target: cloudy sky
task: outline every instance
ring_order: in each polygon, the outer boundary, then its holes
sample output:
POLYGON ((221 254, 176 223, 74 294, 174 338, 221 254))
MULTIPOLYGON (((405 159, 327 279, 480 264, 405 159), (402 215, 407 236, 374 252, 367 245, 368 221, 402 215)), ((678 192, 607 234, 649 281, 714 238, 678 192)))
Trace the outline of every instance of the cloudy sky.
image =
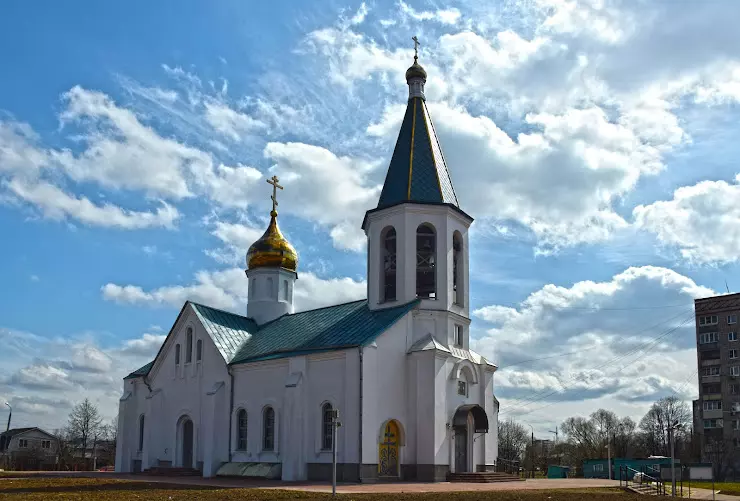
POLYGON ((740 168, 737 164, 740 109, 740 3, 720 0, 704 2, 559 0, 440 2, 423 1, 217 2, 133 1, 122 3, 3 2, 0 8, 0 278, 0 398, 14 405, 14 425, 61 426, 72 404, 89 395, 109 418, 115 414, 123 375, 151 360, 186 298, 243 314, 246 300, 244 252, 265 227, 270 195, 263 178, 277 174, 286 188, 281 195, 281 227, 301 253, 296 302, 299 310, 364 297, 366 274, 365 238, 359 227, 365 210, 375 205, 408 96, 403 74, 413 59, 412 34, 422 41, 420 60, 428 72, 427 97, 462 208, 477 219, 471 229, 472 344, 500 366, 495 382, 503 417, 517 416, 545 436, 563 417, 604 407, 638 419, 654 399, 675 394, 690 400, 696 391, 692 298, 740 288, 740 168))

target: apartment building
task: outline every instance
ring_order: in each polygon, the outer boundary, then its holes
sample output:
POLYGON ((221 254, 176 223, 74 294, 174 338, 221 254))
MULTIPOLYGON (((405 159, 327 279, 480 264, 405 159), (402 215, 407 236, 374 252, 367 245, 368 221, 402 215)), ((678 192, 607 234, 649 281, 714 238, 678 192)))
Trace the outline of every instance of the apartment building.
POLYGON ((699 387, 699 400, 694 402, 695 428, 701 440, 702 454, 703 459, 719 447, 728 452, 737 448, 740 457, 740 344, 738 340, 740 311, 740 293, 695 299, 696 331, 699 387))

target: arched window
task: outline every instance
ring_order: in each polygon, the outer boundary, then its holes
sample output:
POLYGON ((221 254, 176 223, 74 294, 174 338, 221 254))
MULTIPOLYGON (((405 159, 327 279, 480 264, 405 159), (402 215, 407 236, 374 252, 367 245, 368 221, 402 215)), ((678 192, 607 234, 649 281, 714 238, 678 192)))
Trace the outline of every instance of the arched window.
POLYGON ((417 297, 421 298, 436 299, 436 237, 434 229, 429 224, 422 224, 417 228, 416 269, 416 293, 417 297))
POLYGON ((274 451, 275 427, 275 413, 273 408, 268 406, 263 410, 263 451, 274 451))
POLYGON ((175 351, 175 362, 176 366, 180 364, 181 348, 180 344, 176 344, 175 351))
POLYGON ((283 283, 283 300, 285 301, 289 301, 289 285, 287 280, 284 280, 283 283))
POLYGON ((138 451, 143 451, 144 440, 145 424, 145 416, 141 414, 139 421, 139 430, 138 451))
POLYGON ((245 409, 240 409, 237 414, 237 450, 244 451, 247 449, 247 430, 248 428, 247 413, 245 409))
POLYGON ((322 450, 332 450, 333 432, 333 409, 331 403, 326 402, 322 407, 322 450))
POLYGON ((188 327, 187 331, 186 340, 186 363, 192 363, 193 347, 193 332, 192 328, 188 327))
POLYGON ((197 340, 196 349, 196 358, 197 362, 202 360, 202 340, 198 339, 200 340, 197 340))
POLYGON ((463 270, 463 259, 462 250, 463 248, 462 237, 458 231, 453 234, 453 303, 459 305, 463 305, 464 297, 463 270))
POLYGON ((382 301, 392 301, 396 300, 396 280, 397 258, 397 241, 395 229, 391 227, 386 231, 382 241, 382 250, 381 248, 383 262, 382 277, 382 301))
POLYGON ((269 298, 273 298, 274 294, 274 287, 273 282, 274 282, 272 277, 268 277, 266 281, 266 296, 269 298))

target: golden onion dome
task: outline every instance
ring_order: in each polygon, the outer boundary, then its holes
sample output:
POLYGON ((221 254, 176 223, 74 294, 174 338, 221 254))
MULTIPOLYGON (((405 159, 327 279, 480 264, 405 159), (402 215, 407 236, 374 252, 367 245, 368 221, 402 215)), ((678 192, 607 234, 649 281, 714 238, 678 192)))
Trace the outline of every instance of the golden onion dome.
POLYGON ((277 224, 277 212, 273 210, 270 214, 271 220, 269 225, 262 237, 252 244, 249 249, 246 257, 248 270, 257 268, 278 267, 291 271, 296 272, 298 261, 298 255, 295 249, 282 234, 277 224))

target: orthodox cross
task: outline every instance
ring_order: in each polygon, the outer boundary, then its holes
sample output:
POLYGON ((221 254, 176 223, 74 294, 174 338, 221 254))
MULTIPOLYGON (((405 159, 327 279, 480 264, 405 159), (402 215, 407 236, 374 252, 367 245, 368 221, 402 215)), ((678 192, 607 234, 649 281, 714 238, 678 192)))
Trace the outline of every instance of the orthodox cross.
POLYGON ((274 176, 266 181, 273 186, 273 193, 271 197, 272 203, 273 204, 272 211, 275 212, 278 205, 276 196, 277 192, 277 189, 285 189, 280 185, 278 183, 279 180, 277 176, 274 176))
POLYGON ((414 58, 417 59, 418 57, 418 47, 420 44, 420 43, 417 36, 415 36, 411 38, 414 42, 414 46, 415 54, 414 58))

